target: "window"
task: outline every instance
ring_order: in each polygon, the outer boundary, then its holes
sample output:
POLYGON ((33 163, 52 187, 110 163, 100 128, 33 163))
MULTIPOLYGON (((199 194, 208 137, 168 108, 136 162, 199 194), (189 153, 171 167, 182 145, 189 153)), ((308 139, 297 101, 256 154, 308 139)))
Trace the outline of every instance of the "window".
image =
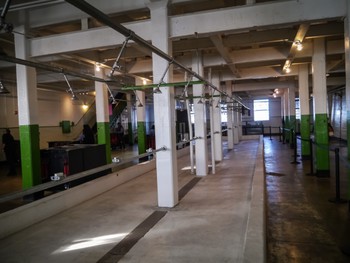
POLYGON ((262 99, 260 100, 254 100, 254 121, 265 121, 269 120, 269 100, 267 99, 262 99))

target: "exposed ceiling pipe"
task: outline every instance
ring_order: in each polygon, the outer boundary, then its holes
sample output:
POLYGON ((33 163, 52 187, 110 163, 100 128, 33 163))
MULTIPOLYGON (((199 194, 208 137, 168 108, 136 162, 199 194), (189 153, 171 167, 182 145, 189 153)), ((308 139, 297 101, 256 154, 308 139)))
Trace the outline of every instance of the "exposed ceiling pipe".
POLYGON ((13 25, 5 22, 5 18, 7 13, 10 6, 10 4, 11 0, 6 0, 5 4, 1 12, 0 19, 0 32, 3 29, 5 29, 6 32, 11 32, 13 29, 13 25))
POLYGON ((63 2, 63 0, 36 0, 38 1, 33 1, 17 4, 12 4, 9 10, 10 12, 15 11, 23 10, 32 8, 44 6, 51 5, 63 2))
POLYGON ((175 60, 175 59, 137 35, 136 33, 129 29, 118 23, 115 23, 105 14, 88 3, 82 0, 64 0, 67 2, 81 10, 97 20, 110 27, 120 33, 126 37, 143 46, 149 49, 156 54, 171 63, 177 66, 187 72, 194 77, 205 82, 205 84, 213 89, 235 101, 245 108, 250 109, 237 99, 230 96, 226 93, 220 90, 215 86, 204 78, 195 72, 191 70, 175 60))
POLYGON ((127 85, 121 80, 113 80, 109 79, 107 80, 90 75, 76 72, 68 71, 62 68, 48 65, 40 63, 27 60, 25 60, 13 57, 1 54, 0 55, 0 60, 1 60, 13 63, 27 66, 44 70, 57 73, 60 73, 72 76, 78 77, 83 79, 88 80, 106 83, 114 83, 121 86, 127 85))

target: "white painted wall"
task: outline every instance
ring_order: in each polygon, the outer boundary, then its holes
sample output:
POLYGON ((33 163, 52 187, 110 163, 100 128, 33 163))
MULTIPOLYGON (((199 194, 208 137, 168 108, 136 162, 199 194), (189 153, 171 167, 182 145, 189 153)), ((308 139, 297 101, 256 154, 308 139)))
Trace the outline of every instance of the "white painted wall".
MULTIPOLYGON (((89 114, 81 107, 84 102, 90 106, 94 100, 94 96, 86 95, 81 95, 79 101, 71 101, 69 94, 58 92, 38 90, 38 116, 40 132, 40 148, 47 148, 48 146, 47 142, 56 140, 73 140, 78 137, 82 130, 82 125, 95 116, 94 105, 89 114), (75 123, 71 133, 67 134, 63 134, 59 123, 63 120, 68 120, 75 123)), ((12 134, 17 141, 19 138, 18 123, 18 109, 17 92, 15 87, 7 86, 11 93, 7 95, 0 96, 0 135, 2 135, 7 127, 11 129, 12 134)), ((5 157, 3 151, 0 151, 0 161, 4 161, 5 157)), ((2 149, 2 141, 0 141, 0 149, 2 149)))
MULTIPOLYGON (((269 106, 270 120, 268 121, 262 121, 264 127, 281 127, 282 126, 281 117, 282 119, 281 112, 281 99, 282 98, 279 97, 275 98, 269 98, 269 106)), ((258 123, 261 123, 261 121, 257 122, 254 121, 254 115, 253 100, 255 99, 253 99, 249 100, 243 101, 244 104, 248 106, 251 109, 249 117, 247 114, 243 115, 242 121, 244 126, 247 122, 253 125, 254 125, 258 123)), ((273 128, 271 133, 277 133, 278 129, 277 128, 273 128)), ((265 128, 265 133, 267 133, 269 128, 265 128)), ((255 98, 258 99, 263 99, 261 98, 255 98)))

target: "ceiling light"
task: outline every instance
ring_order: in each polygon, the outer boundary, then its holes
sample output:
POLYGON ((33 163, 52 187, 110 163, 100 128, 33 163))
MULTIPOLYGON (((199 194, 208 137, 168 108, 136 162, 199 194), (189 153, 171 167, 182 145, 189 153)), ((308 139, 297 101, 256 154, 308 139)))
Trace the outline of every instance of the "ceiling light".
POLYGON ((300 51, 304 48, 303 47, 302 43, 298 40, 299 41, 294 42, 297 47, 297 50, 300 51))
POLYGON ((88 109, 88 105, 84 103, 82 106, 82 108, 86 111, 88 109))
POLYGON ((285 70, 286 73, 290 73, 291 71, 290 67, 286 67, 285 70))
POLYGON ((143 79, 143 85, 146 85, 147 84, 147 80, 145 79, 143 79))
POLYGON ((5 87, 1 81, 0 82, 0 94, 9 94, 10 93, 5 87))
POLYGON ((76 101, 80 99, 74 94, 72 94, 71 99, 72 101, 76 101))
POLYGON ((95 69, 98 73, 99 71, 100 73, 101 67, 100 63, 96 63, 95 65, 95 69))

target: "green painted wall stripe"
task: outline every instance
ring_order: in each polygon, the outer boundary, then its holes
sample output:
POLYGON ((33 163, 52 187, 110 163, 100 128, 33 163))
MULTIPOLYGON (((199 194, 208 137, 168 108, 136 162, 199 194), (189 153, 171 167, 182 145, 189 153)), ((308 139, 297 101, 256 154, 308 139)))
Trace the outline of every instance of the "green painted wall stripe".
POLYGON ((41 167, 40 158, 39 129, 39 125, 23 125, 19 127, 20 137, 21 158, 22 176, 22 185, 23 189, 26 189, 41 183, 41 167))
POLYGON ((97 125, 97 134, 98 144, 105 144, 106 148, 106 158, 107 164, 110 163, 111 163, 111 148, 110 129, 110 123, 108 122, 98 122, 97 125))
POLYGON ((147 139, 146 132, 146 127, 145 122, 138 122, 137 124, 138 142, 138 148, 139 154, 145 153, 147 148, 147 142, 146 137, 147 139))
POLYGON ((310 115, 301 115, 300 125, 301 141, 301 153, 303 157, 309 157, 311 153, 310 152, 310 145, 309 141, 310 137, 310 115), (305 141, 306 140, 308 141, 305 141))
POLYGON ((315 155, 316 161, 316 170, 321 171, 329 171, 330 167, 329 160, 329 153, 328 149, 329 145, 328 128, 328 119, 327 114, 316 114, 315 117, 315 125, 314 129, 315 133, 315 140, 316 144, 322 146, 320 147, 316 147, 315 155))

